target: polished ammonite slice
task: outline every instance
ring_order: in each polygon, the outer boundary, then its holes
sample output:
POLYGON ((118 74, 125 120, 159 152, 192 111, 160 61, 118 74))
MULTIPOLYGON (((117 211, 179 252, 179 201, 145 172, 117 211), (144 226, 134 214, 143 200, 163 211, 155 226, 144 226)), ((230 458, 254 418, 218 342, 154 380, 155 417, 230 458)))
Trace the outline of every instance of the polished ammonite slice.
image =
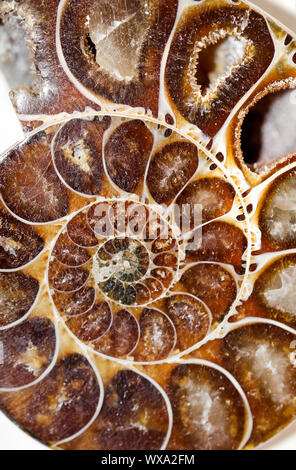
POLYGON ((3 0, 0 5, 1 30, 11 38, 22 36, 32 80, 10 94, 26 134, 24 140, 7 151, 0 159, 0 407, 27 432, 53 448, 74 450, 149 449, 252 449, 276 434, 296 417, 296 290, 296 142, 295 138, 296 38, 249 1, 215 0, 3 0), (9 36, 10 27, 20 33, 9 36))

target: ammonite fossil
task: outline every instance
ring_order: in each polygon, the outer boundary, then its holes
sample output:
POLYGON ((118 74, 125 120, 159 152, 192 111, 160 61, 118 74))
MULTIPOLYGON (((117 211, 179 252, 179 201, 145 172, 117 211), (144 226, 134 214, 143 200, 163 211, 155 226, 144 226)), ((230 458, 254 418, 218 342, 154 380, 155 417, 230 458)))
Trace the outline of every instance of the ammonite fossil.
POLYGON ((277 22, 247 1, 221 0, 2 0, 0 7, 2 22, 24 32, 35 75, 32 87, 17 88, 10 94, 27 136, 2 156, 0 164, 0 388, 0 407, 25 430, 48 445, 60 449, 250 449, 269 439, 296 418, 296 181, 296 39, 277 22))

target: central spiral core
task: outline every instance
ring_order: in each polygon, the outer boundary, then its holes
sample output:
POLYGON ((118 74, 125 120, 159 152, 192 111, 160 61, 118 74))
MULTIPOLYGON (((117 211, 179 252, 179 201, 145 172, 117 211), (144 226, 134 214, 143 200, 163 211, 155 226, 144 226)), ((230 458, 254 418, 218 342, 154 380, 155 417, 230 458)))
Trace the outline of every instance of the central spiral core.
POLYGON ((143 278, 147 272, 149 265, 149 255, 145 246, 138 240, 126 237, 122 238, 116 237, 103 244, 99 249, 93 259, 93 275, 95 281, 103 292, 112 300, 119 301, 128 305, 134 302, 136 298, 136 291, 131 284, 143 278))

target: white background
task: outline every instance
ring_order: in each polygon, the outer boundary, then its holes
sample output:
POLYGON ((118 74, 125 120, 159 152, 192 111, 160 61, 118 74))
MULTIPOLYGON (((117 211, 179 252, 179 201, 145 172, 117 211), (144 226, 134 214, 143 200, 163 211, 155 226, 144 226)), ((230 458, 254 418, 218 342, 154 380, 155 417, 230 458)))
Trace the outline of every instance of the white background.
MULTIPOLYGON (((16 142, 22 139, 23 135, 21 128, 12 107, 8 97, 8 88, 4 78, 0 72, 0 127, 1 131, 0 142, 0 153, 16 142)), ((30 450, 45 449, 45 447, 27 435, 22 431, 5 416, 0 411, 0 450, 30 450)), ((296 32, 296 0, 253 0, 252 2, 265 9, 289 27, 296 32)), ((291 449, 296 450, 296 423, 293 423, 277 437, 273 438, 270 442, 261 447, 263 449, 278 450, 291 449)))

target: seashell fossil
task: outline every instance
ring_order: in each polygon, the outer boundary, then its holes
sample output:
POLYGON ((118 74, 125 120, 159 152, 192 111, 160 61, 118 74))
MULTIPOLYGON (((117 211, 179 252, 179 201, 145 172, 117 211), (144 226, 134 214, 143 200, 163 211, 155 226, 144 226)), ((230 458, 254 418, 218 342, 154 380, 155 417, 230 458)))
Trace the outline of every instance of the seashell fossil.
POLYGON ((13 90, 10 95, 27 136, 0 158, 0 405, 3 410, 24 429, 51 447, 65 449, 250 449, 271 438, 296 417, 296 294, 296 141, 295 137, 296 39, 275 20, 247 1, 217 0, 46 0, 2 0, 0 7, 2 23, 23 29, 35 74, 32 85, 13 90))

